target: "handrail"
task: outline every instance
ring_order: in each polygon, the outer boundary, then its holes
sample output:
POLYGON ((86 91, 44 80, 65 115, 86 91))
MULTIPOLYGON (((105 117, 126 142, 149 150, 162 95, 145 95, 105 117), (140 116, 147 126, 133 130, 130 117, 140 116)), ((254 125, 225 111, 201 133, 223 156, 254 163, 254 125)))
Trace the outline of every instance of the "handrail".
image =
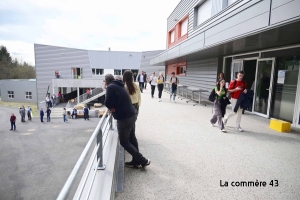
MULTIPOLYGON (((77 101, 78 103, 78 99, 79 97, 79 104, 80 102, 81 103, 88 99, 87 93, 83 93, 83 94, 75 98, 74 97, 74 102, 71 102, 71 100, 69 100, 66 106, 66 108, 73 108, 74 106, 78 104, 77 101)), ((96 88, 92 90, 92 95, 90 95, 90 97, 88 98, 90 98, 102 92, 102 88, 96 88)))
MULTIPOLYGON (((102 130, 102 126, 106 117, 105 117, 108 113, 108 109, 106 109, 105 114, 104 112, 103 116, 95 129, 92 135, 84 149, 73 169, 67 180, 64 185, 57 198, 57 200, 63 200, 67 199, 68 195, 70 192, 71 188, 73 185, 78 174, 80 169, 84 163, 84 161, 91 147, 94 140, 97 139, 97 143, 96 145, 98 149, 97 152, 97 158, 99 159, 98 163, 98 169, 105 169, 105 165, 103 163, 103 144, 102 138, 103 140, 102 130)), ((110 113, 108 116, 107 123, 110 123, 110 129, 112 129, 113 119, 112 121, 112 116, 110 113)), ((81 187, 81 192, 82 194, 83 187, 81 187)), ((88 179, 87 175, 85 178, 88 179)))

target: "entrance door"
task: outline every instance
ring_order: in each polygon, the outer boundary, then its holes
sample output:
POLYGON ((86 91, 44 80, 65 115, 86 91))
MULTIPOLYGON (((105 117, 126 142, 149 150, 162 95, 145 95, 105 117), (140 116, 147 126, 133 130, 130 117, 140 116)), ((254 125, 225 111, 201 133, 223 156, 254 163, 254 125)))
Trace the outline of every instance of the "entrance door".
POLYGON ((243 70, 243 60, 233 60, 232 63, 231 77, 231 81, 232 80, 236 79, 237 75, 238 72, 242 70, 243 70))
POLYGON ((264 59, 258 59, 257 62, 256 71, 255 84, 253 102, 253 112, 261 116, 269 118, 269 110, 271 102, 273 77, 274 69, 275 58, 268 58, 264 59))

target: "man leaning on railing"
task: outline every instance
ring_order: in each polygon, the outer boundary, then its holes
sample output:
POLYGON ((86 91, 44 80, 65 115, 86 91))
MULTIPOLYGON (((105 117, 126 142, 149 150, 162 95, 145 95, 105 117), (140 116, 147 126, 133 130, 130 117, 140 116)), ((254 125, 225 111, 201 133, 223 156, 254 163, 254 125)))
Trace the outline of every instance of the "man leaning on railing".
POLYGON ((124 148, 127 152, 131 154, 133 158, 132 167, 138 167, 142 166, 143 168, 149 165, 151 161, 147 159, 139 152, 137 144, 137 140, 135 136, 135 122, 137 118, 136 113, 132 104, 129 94, 125 88, 123 81, 119 80, 115 80, 114 76, 111 74, 107 74, 105 77, 105 82, 107 86, 106 91, 106 98, 105 103, 106 107, 110 110, 113 116, 117 121, 117 126, 120 143, 124 148), (136 144, 129 142, 129 138, 135 138, 130 141, 136 141, 136 144))

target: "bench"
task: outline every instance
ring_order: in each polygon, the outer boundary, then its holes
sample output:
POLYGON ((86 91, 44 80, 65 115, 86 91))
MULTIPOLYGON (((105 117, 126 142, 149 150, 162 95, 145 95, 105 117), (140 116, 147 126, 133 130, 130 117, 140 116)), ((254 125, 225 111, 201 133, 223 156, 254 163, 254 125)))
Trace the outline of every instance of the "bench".
POLYGON ((178 88, 178 96, 179 94, 178 99, 182 99, 180 100, 184 99, 184 91, 186 91, 185 99, 186 98, 187 100, 187 88, 188 86, 178 84, 177 86, 178 88), (179 93, 181 89, 181 96, 179 93))
MULTIPOLYGON (((187 103, 191 101, 193 102, 195 101, 194 98, 194 93, 199 93, 199 103, 193 104, 193 106, 194 106, 201 103, 201 93, 204 92, 208 92, 210 91, 199 89, 201 88, 192 87, 188 87, 186 88, 188 93, 188 91, 191 91, 192 93, 191 99, 192 100, 188 101, 185 102, 187 103)), ((205 106, 207 105, 205 104, 204 104, 205 106)))

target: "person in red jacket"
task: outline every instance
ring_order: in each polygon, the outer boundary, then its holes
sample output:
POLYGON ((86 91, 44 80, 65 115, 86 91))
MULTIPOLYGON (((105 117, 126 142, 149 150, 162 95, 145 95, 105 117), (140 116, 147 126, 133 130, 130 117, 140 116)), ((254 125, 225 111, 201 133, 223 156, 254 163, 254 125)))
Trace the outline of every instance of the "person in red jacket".
POLYGON ((13 112, 10 118, 11 125, 11 129, 9 130, 16 130, 16 124, 15 126, 16 119, 16 115, 15 117, 13 112))
POLYGON ((229 118, 236 114, 237 114, 236 123, 236 129, 242 132, 243 130, 240 125, 241 122, 242 110, 240 107, 236 113, 233 111, 237 102, 237 101, 242 93, 242 92, 247 93, 247 85, 246 81, 243 81, 244 73, 244 71, 239 71, 237 75, 237 79, 231 81, 228 88, 228 91, 231 95, 231 100, 232 112, 225 116, 223 122, 225 126, 229 118))

